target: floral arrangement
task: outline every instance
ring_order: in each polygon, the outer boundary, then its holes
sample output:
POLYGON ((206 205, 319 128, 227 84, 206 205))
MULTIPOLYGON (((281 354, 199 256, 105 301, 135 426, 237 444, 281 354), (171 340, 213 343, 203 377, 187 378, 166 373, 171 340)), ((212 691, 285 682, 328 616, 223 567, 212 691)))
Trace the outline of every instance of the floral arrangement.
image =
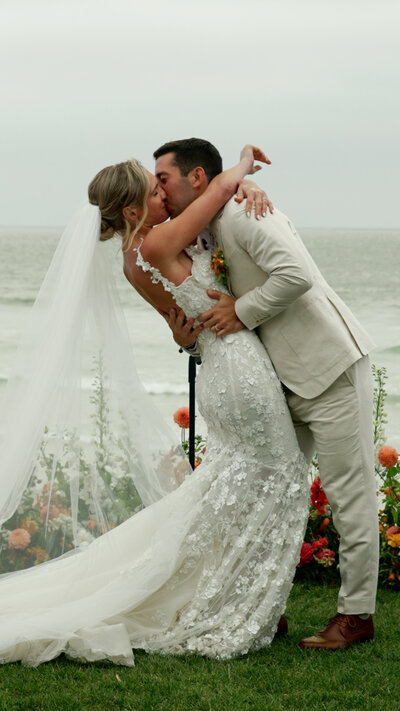
MULTIPOLYGON (((374 396, 374 442, 377 453, 376 470, 377 478, 381 480, 381 485, 376 494, 382 498, 379 511, 380 551, 379 574, 379 585, 400 591, 400 467, 396 450, 392 447, 384 445, 385 437, 384 426, 387 422, 384 407, 386 395, 385 382, 387 377, 385 368, 378 369, 373 364, 372 368, 375 381, 374 396)), ((296 577, 302 578, 326 580, 338 578, 338 558, 339 536, 333 524, 331 509, 327 498, 321 486, 318 469, 318 461, 313 461, 314 474, 310 495, 310 512, 296 577)))
POLYGON ((400 478, 400 467, 398 454, 396 450, 389 446, 384 446, 379 450, 378 457, 379 462, 386 471, 380 491, 383 495, 383 501, 379 513, 380 549, 380 558, 379 581, 382 586, 389 587, 400 590, 400 478))
MULTIPOLYGON (((189 444, 186 438, 185 430, 189 428, 189 416, 190 412, 188 407, 180 407, 174 414, 173 418, 175 423, 178 424, 181 429, 181 444, 187 456, 189 456, 189 444)), ((202 462, 202 458, 206 451, 205 441, 201 435, 197 434, 195 437, 195 469, 202 462)))
MULTIPOLYGON (((95 462, 89 463, 71 435, 65 434, 65 456, 56 459, 49 446, 51 438, 44 437, 34 474, 17 510, 0 531, 0 573, 23 569, 56 557, 78 545, 88 545, 94 538, 122 522, 129 515, 143 507, 130 475, 131 465, 127 445, 114 437, 110 427, 109 412, 100 359, 97 365, 98 373, 94 380, 92 419, 94 423, 95 462), (77 531, 73 531, 69 477, 71 452, 77 453, 84 484, 79 491, 78 502, 80 517, 77 531), (95 506, 89 494, 93 475, 95 479, 99 506, 95 506)), ((379 585, 400 591, 400 465, 398 453, 394 448, 384 444, 384 431, 385 369, 373 369, 376 383, 374 396, 375 440, 377 451, 376 472, 381 481, 378 493, 382 499, 379 514, 380 544, 380 560, 379 585)), ((313 461, 309 516, 297 571, 297 577, 319 580, 332 580, 338 577, 338 558, 339 536, 333 524, 331 508, 319 478, 318 461, 313 461)), ((189 408, 183 407, 174 412, 174 420, 181 429, 183 450, 188 454, 189 447, 185 434, 189 426, 189 408)), ((205 441, 200 434, 195 436, 196 467, 200 464, 206 451, 205 441)), ((174 475, 182 482, 188 472, 184 462, 179 461, 174 475)), ((175 454, 171 451, 171 468, 175 461, 175 454)))
POLYGON ((228 287, 228 268, 223 252, 218 247, 212 255, 210 265, 211 268, 217 276, 217 279, 226 287, 228 287))
MULTIPOLYGON (((337 556, 339 544, 339 537, 332 521, 332 511, 325 493, 322 487, 318 473, 313 480, 310 491, 310 510, 304 540, 301 549, 297 575, 298 578, 318 579, 322 574, 324 579, 337 577, 337 556)), ((317 460, 314 460, 312 466, 317 471, 317 460)))
POLYGON ((16 511, 0 530, 0 574, 23 569, 57 557, 77 546, 85 546, 107 530, 114 527, 127 518, 129 514, 143 506, 130 475, 131 466, 127 446, 114 436, 110 424, 101 355, 94 365, 93 394, 91 398, 93 409, 91 417, 93 422, 94 462, 87 461, 82 451, 71 433, 64 432, 63 442, 64 448, 63 456, 56 458, 51 451, 52 439, 46 428, 34 473, 16 511), (79 521, 74 532, 71 505, 70 480, 71 460, 73 456, 78 457, 82 481, 78 496, 79 521), (96 503, 91 493, 94 485, 96 493, 96 503))
MULTIPOLYGON (((381 482, 377 494, 382 500, 379 512, 380 550, 379 585, 400 591, 400 462, 398 452, 392 447, 384 445, 385 438, 384 427, 386 416, 384 411, 386 370, 372 367, 375 380, 374 399, 374 438, 377 454, 376 473, 381 482)), ((339 536, 333 524, 331 509, 319 475, 318 461, 316 457, 312 462, 309 515, 295 578, 319 581, 334 581, 339 579, 338 562, 339 536)), ((205 453, 205 443, 201 435, 196 435, 196 453, 205 453)), ((202 461, 200 456, 196 461, 196 466, 202 461)), ((188 449, 187 443, 183 442, 186 453, 188 449)))

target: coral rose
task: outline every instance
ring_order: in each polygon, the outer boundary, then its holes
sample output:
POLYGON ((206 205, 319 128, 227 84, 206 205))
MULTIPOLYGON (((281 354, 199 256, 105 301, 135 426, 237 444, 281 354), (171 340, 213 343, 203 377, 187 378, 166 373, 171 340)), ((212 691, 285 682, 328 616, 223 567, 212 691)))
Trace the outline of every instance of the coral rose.
POLYGON ((314 550, 311 544, 307 542, 303 542, 300 553, 300 560, 297 566, 298 567, 300 567, 305 564, 309 563, 313 560, 314 550))
POLYGON ((21 528, 17 528, 10 532, 8 540, 8 544, 9 548, 16 549, 20 549, 20 550, 24 549, 29 545, 31 541, 31 537, 29 533, 25 529, 21 528))
POLYGON ((399 533, 399 528, 397 525, 393 525, 393 526, 388 527, 385 533, 385 537, 387 541, 389 537, 395 534, 399 533))
POLYGON ((398 460, 398 454, 395 448, 389 446, 385 446, 379 449, 378 455, 378 459, 381 464, 386 468, 390 468, 395 466, 398 460))
POLYGON ((188 429, 189 427, 189 408, 187 407, 180 407, 174 414, 173 418, 175 423, 176 423, 183 429, 188 429))

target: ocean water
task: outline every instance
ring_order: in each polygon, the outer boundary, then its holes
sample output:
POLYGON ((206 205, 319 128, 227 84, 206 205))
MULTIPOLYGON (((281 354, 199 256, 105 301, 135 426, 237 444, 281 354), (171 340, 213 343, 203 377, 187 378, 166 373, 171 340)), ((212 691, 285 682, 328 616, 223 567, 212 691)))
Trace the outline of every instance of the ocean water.
MULTIPOLYGON (((349 306, 376 342, 371 358, 376 365, 387 367, 387 405, 388 423, 386 427, 387 441, 400 448, 400 285, 397 271, 400 261, 400 230, 342 230, 310 229, 300 231, 304 242, 329 283, 349 306)), ((0 228, 0 399, 12 366, 19 335, 23 328, 61 233, 61 228, 14 228, 0 228)), ((162 317, 140 298, 124 278, 121 267, 122 257, 115 239, 113 244, 104 244, 114 270, 140 376, 166 420, 171 422, 174 411, 179 407, 188 403, 187 356, 179 352, 162 317)), ((205 426, 199 416, 196 429, 205 434, 205 426)))

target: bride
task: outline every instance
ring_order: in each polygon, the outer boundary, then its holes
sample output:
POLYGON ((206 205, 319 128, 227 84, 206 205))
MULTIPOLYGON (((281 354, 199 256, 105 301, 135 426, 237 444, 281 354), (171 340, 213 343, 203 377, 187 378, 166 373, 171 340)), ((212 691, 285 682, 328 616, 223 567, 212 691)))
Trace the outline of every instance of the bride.
MULTIPOLYGON (((210 306, 207 289, 221 287, 210 267, 210 253, 193 246, 199 233, 233 194, 244 175, 255 172, 254 160, 266 161, 263 152, 246 145, 238 165, 213 179, 205 193, 168 223, 163 192, 152 175, 134 160, 103 169, 89 185, 90 206, 85 206, 62 240, 64 250, 54 258, 60 269, 49 277, 56 296, 49 307, 47 290, 42 296, 48 313, 44 361, 43 331, 32 350, 41 357, 25 359, 11 402, 21 400, 25 406, 12 408, 2 467, 1 513, 3 521, 15 511, 32 471, 32 453, 39 449, 44 426, 70 385, 60 364, 76 364, 75 347, 83 306, 90 302, 94 312, 93 324, 102 331, 102 355, 110 369, 119 398, 118 413, 131 438, 133 480, 144 507, 121 524, 71 554, 1 578, 0 661, 37 665, 62 653, 88 661, 104 659, 129 666, 134 664, 133 649, 172 654, 194 653, 225 659, 270 645, 285 608, 299 554, 307 512, 306 470, 279 382, 265 350, 255 333, 243 330, 220 340, 211 330, 195 330, 202 359, 198 380, 198 405, 208 427, 207 452, 200 466, 188 476, 185 461, 176 454, 138 382, 131 387, 132 368, 123 349, 124 338, 113 320, 108 274, 99 258, 97 243, 117 233, 123 237, 124 272, 130 282, 148 302, 163 312, 178 306, 192 319, 210 306)), ((78 477, 71 474, 71 490, 79 489, 78 477)))

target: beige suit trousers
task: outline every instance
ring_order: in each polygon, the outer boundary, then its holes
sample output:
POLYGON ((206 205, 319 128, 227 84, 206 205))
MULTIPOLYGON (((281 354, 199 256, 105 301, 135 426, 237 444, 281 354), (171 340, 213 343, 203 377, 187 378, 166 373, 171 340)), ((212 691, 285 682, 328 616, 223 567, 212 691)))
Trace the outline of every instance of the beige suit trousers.
POLYGON ((287 398, 300 446, 309 461, 317 450, 322 485, 332 508, 333 521, 340 536, 339 558, 341 581, 338 602, 338 611, 344 614, 374 613, 379 559, 379 543, 376 486, 374 466, 373 419, 373 385, 368 355, 364 356, 349 368, 322 394, 312 399, 306 399, 290 391, 287 392, 287 398))

